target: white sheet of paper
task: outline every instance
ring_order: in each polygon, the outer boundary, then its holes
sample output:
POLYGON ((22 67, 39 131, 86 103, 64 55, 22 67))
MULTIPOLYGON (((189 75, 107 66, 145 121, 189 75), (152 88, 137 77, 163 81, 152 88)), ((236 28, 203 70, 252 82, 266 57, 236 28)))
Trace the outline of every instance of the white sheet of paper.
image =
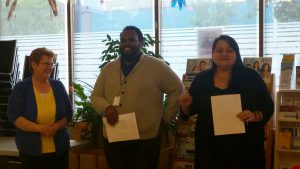
POLYGON ((245 133, 245 129, 244 122, 240 120, 236 115, 242 111, 242 109, 240 95, 241 94, 233 94, 231 95, 226 95, 212 96, 211 99, 212 110, 213 114, 214 132, 215 135, 225 135, 232 134, 245 133))
POLYGON ((136 119, 135 112, 131 112, 133 113, 120 114, 119 117, 118 123, 117 123, 113 126, 107 123, 107 121, 105 117, 103 117, 103 122, 105 127, 109 142, 114 142, 121 141, 132 140, 140 138, 138 130, 137 125, 136 119))

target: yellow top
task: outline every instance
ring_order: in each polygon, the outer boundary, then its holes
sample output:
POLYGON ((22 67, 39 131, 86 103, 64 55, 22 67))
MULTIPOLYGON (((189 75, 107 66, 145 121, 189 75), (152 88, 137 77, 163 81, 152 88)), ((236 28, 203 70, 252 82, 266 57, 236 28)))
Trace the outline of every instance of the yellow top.
MULTIPOLYGON (((52 87, 48 93, 41 93, 37 91, 38 90, 34 88, 34 90, 37 106, 37 122, 40 124, 53 124, 55 121, 56 107, 56 103, 52 89, 52 87)), ((41 134, 41 152, 44 153, 48 153, 55 152, 55 146, 53 137, 42 136, 41 134)))

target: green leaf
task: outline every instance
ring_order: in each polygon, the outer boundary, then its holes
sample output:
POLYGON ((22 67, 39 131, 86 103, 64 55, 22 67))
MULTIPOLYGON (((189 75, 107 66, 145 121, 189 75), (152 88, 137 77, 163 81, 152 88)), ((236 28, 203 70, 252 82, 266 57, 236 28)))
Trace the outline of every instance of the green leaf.
POLYGON ((107 34, 107 39, 110 41, 111 40, 111 36, 107 34))

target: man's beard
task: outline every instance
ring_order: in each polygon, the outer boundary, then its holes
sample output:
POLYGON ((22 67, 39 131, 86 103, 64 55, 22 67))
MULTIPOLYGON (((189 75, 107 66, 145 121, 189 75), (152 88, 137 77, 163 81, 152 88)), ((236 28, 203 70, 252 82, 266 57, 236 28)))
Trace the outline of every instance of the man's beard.
POLYGON ((133 50, 133 51, 129 53, 123 52, 121 49, 120 52, 122 59, 123 59, 127 61, 131 61, 139 57, 141 53, 141 50, 139 49, 137 49, 133 50))

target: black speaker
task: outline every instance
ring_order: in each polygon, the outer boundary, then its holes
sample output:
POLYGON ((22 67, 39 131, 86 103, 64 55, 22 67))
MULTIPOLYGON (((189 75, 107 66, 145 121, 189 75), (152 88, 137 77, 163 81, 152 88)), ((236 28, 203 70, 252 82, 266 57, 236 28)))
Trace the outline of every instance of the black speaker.
POLYGON ((15 40, 10 40, 8 41, 0 41, 0 73, 5 73, 12 74, 14 70, 14 66, 16 58, 16 45, 17 41, 15 40))
POLYGON ((23 74, 22 79, 24 79, 32 75, 32 73, 30 69, 29 56, 25 56, 23 70, 23 74))

